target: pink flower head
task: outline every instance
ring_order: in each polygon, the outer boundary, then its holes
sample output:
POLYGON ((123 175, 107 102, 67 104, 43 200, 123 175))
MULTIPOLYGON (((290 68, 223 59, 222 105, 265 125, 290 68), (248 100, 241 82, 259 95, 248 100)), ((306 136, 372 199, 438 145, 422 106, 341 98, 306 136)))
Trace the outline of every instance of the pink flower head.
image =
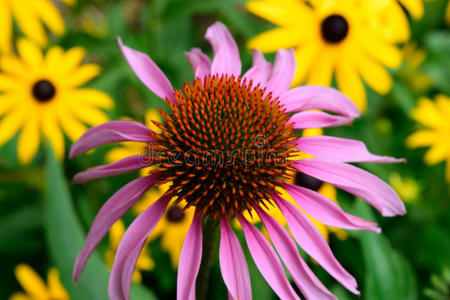
POLYGON ((372 205, 384 216, 405 215, 405 207, 393 189, 377 177, 348 163, 357 162, 395 163, 403 160, 370 154, 362 142, 325 136, 301 137, 293 130, 329 127, 348 124, 361 114, 346 96, 329 87, 305 86, 289 89, 296 67, 293 50, 279 50, 273 65, 265 60, 261 52, 253 51, 253 66, 241 77, 241 63, 237 46, 226 27, 220 23, 215 23, 206 31, 206 38, 212 45, 214 56, 213 61, 196 47, 186 54, 195 74, 195 81, 185 84, 182 90, 174 90, 166 76, 148 56, 119 43, 123 53, 134 72, 149 89, 168 103, 173 112, 162 113, 165 120, 158 134, 141 124, 131 121, 114 121, 90 129, 71 148, 71 157, 107 143, 129 141, 142 142, 145 153, 129 157, 112 164, 95 167, 76 175, 74 181, 79 183, 96 178, 128 172, 153 165, 158 167, 147 176, 137 179, 124 186, 103 205, 91 226, 85 245, 77 259, 72 279, 77 280, 88 258, 112 225, 152 186, 171 182, 171 188, 132 223, 126 232, 117 251, 109 282, 109 294, 112 300, 128 299, 132 275, 140 252, 147 238, 163 215, 170 200, 175 197, 196 210, 181 253, 178 270, 177 299, 195 299, 195 284, 202 256, 202 224, 206 219, 218 220, 220 231, 220 269, 231 298, 243 300, 252 298, 249 273, 242 248, 229 223, 230 217, 237 217, 241 225, 252 257, 263 276, 281 299, 300 299, 284 274, 283 263, 291 275, 295 284, 307 299, 336 299, 316 277, 298 253, 296 243, 338 281, 353 293, 359 294, 356 281, 337 261, 322 235, 303 212, 280 196, 276 189, 284 188, 308 215, 327 225, 342 228, 380 232, 376 224, 346 213, 332 201, 312 190, 287 183, 293 170, 307 174, 362 198, 372 205), (278 206, 284 215, 292 235, 261 208, 267 203, 278 206), (271 243, 242 215, 246 210, 255 213, 260 217, 270 236, 271 243), (294 158, 299 151, 309 154, 315 158, 302 159, 294 158))

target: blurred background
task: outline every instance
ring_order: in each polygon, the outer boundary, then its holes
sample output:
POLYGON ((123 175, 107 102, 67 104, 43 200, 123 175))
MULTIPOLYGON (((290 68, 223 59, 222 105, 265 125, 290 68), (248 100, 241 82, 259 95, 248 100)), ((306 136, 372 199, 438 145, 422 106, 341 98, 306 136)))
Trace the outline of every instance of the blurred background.
MULTIPOLYGON (((207 27, 218 20, 227 26, 239 45, 244 71, 251 66, 251 47, 261 48, 271 62, 278 44, 296 48, 295 38, 287 42, 277 35, 258 36, 278 27, 295 26, 296 18, 291 15, 292 23, 287 25, 273 17, 273 13, 262 13, 244 0, 130 0, 124 1, 88 0, 30 0, 24 1, 0 0, 0 109, 0 299, 9 299, 15 293, 15 299, 85 299, 106 300, 108 272, 121 235, 142 208, 133 208, 101 243, 76 288, 71 281, 73 260, 82 246, 88 229, 101 205, 120 187, 140 174, 134 173, 96 180, 84 185, 69 185, 74 174, 93 166, 114 161, 133 151, 133 145, 110 145, 72 160, 67 159, 69 145, 88 127, 107 120, 132 119, 145 123, 159 117, 152 109, 168 109, 167 105, 145 87, 132 72, 121 54, 116 41, 118 35, 130 47, 149 54, 177 89, 185 82, 193 80, 192 71, 183 53, 196 46, 211 55, 212 51, 204 36, 207 27), (63 104, 48 109, 53 98, 63 104), (33 96, 39 104, 32 104, 33 96)), ((358 281, 362 299, 450 299, 450 98, 450 41, 448 0, 421 1, 369 0, 380 6, 385 3, 388 8, 370 8, 359 14, 357 1, 331 1, 342 13, 361 15, 350 26, 372 26, 370 30, 395 50, 372 49, 400 57, 398 66, 382 58, 369 72, 381 69, 393 79, 381 87, 376 84, 387 76, 358 70, 364 82, 357 105, 364 105, 363 115, 350 126, 325 130, 324 134, 364 141, 372 153, 407 158, 408 164, 361 166, 390 183, 406 204, 408 212, 405 216, 385 218, 348 194, 338 191, 336 199, 345 210, 378 222, 383 231, 378 235, 360 232, 328 232, 328 239, 334 254, 358 281), (362 19, 369 23, 383 17, 379 24, 363 25, 362 19)), ((131 299, 175 299, 177 255, 189 223, 166 224, 151 238, 139 263, 131 299)), ((249 258, 254 299, 277 299, 249 258)), ((309 261, 314 271, 326 286, 342 299, 356 299, 313 261, 309 261)), ((226 292, 217 260, 211 275, 209 296, 214 299, 226 299, 226 292)), ((320 19, 321 0, 308 1, 296 0, 305 3, 309 13, 320 19)), ((334 75, 329 84, 351 94, 354 90, 334 75)), ((319 52, 310 70, 323 68, 327 51, 319 52)), ((346 62, 355 50, 334 52, 336 62, 346 62)), ((302 16, 298 16, 299 24, 296 32, 314 32, 313 28, 301 25, 302 16)), ((152 190, 141 205, 151 203, 158 191, 152 190)), ((366 42, 352 36, 353 49, 366 42)), ((313 79, 299 78, 297 84, 314 83, 313 79)), ((298 65, 302 64, 302 51, 297 51, 298 65)))

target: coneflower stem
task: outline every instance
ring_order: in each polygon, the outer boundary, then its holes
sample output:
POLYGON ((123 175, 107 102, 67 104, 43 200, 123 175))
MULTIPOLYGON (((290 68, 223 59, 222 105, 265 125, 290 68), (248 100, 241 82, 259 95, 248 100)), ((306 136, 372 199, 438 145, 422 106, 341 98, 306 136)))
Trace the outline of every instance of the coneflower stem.
POLYGON ((218 240, 218 222, 211 218, 207 218, 202 227, 203 234, 202 259, 196 283, 196 300, 203 300, 207 299, 207 295, 209 283, 210 274, 217 248, 218 240))

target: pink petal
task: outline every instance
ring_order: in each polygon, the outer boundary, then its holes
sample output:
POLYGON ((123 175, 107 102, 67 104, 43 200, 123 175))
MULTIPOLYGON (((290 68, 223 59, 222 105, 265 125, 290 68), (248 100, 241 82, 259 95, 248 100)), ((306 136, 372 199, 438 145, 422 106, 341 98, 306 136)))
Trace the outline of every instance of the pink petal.
POLYGON ((131 121, 112 121, 107 123, 91 128, 83 134, 79 140, 72 145, 69 157, 72 158, 96 147, 106 144, 111 143, 128 141, 147 142, 151 142, 156 141, 148 134, 152 132, 149 128, 137 122, 131 121))
POLYGON ((263 235, 249 222, 245 218, 238 215, 238 218, 243 230, 247 243, 249 249, 253 259, 259 270, 276 294, 282 299, 300 299, 293 289, 286 277, 281 263, 273 248, 263 235))
POLYGON ((375 155, 370 153, 364 143, 359 141, 341 138, 325 136, 309 136, 307 137, 302 137, 297 140, 297 146, 300 151, 307 153, 315 157, 323 159, 334 160, 344 162, 366 162, 389 163, 396 163, 405 162, 405 159, 397 159, 392 157, 375 155))
POLYGON ((220 22, 216 22, 207 29, 205 37, 210 43, 213 49, 214 54, 214 58, 212 63, 211 72, 212 75, 217 74, 221 75, 224 74, 233 75, 236 77, 241 74, 241 63, 238 46, 237 45, 227 28, 220 22))
POLYGON ((137 260, 149 234, 152 232, 163 215, 171 197, 169 196, 163 196, 148 208, 134 220, 123 236, 117 250, 110 275, 108 293, 111 300, 121 300, 130 298, 130 290, 132 278, 136 265, 137 260))
POLYGON ((294 114, 290 119, 294 124, 294 129, 299 130, 311 128, 318 128, 335 127, 345 125, 350 123, 354 120, 351 118, 335 115, 328 114, 324 112, 320 111, 303 111, 294 114))
POLYGON ((284 49, 280 49, 277 53, 271 75, 266 85, 267 89, 265 93, 272 92, 272 97, 276 98, 280 96, 288 90, 290 86, 294 76, 296 68, 296 63, 293 49, 288 50, 284 49))
POLYGON ((288 112, 295 112, 312 109, 319 109, 329 111, 353 119, 360 116, 360 112, 353 102, 346 96, 335 89, 330 87, 316 86, 301 86, 289 90, 280 97, 280 102, 286 107, 288 112))
POLYGON ((326 197, 312 190, 298 186, 289 184, 286 184, 285 188, 299 206, 310 216, 321 223, 331 226, 347 229, 370 231, 380 233, 381 229, 377 227, 377 224, 346 213, 335 203, 326 197))
POLYGON ((306 299, 337 299, 319 280, 310 269, 299 254, 297 247, 286 229, 260 208, 255 208, 265 226, 276 249, 296 284, 304 295, 306 299))
POLYGON ((202 219, 200 213, 196 213, 185 239, 182 250, 180 255, 177 279, 177 300, 195 300, 195 288, 197 275, 200 267, 202 256, 202 219))
POLYGON ((203 53, 199 48, 192 48, 190 52, 185 52, 185 56, 186 56, 194 72, 195 77, 203 79, 206 76, 210 74, 211 70, 211 62, 208 56, 203 53))
POLYGON ((107 201, 102 207, 95 218, 88 233, 85 244, 77 258, 73 273, 73 281, 76 282, 88 259, 101 240, 111 227, 135 202, 141 198, 150 187, 154 185, 159 178, 158 174, 139 178, 131 182, 124 186, 111 197, 107 201))
POLYGON ((247 71, 243 77, 243 80, 246 80, 247 84, 251 79, 253 82, 253 86, 257 86, 259 83, 262 89, 269 78, 272 71, 272 65, 264 59, 262 53, 257 50, 253 50, 253 66, 247 71))
POLYGON ((148 156, 142 155, 134 155, 125 158, 113 163, 105 165, 94 167, 82 172, 76 174, 73 180, 73 183, 83 183, 90 180, 98 178, 110 176, 124 173, 133 171, 152 165, 152 161, 148 161, 148 156))
POLYGON ((251 300, 252 298, 250 278, 245 256, 238 240, 227 221, 224 217, 220 217, 220 224, 221 235, 220 244, 220 265, 222 276, 230 294, 231 294, 233 299, 251 300))
POLYGON ((173 95, 174 91, 172 86, 169 80, 161 70, 152 60, 149 56, 141 52, 135 50, 128 47, 123 44, 120 38, 117 38, 118 42, 122 52, 125 58, 133 71, 136 75, 151 91, 164 100, 168 98, 175 102, 173 95))
POLYGON ((329 183, 365 200, 374 207, 384 216, 389 216, 402 215, 406 213, 404 204, 394 190, 382 180, 368 172, 348 164, 324 160, 314 159, 302 159, 291 165, 300 171, 329 183))
POLYGON ((324 238, 315 225, 296 207, 277 195, 274 196, 275 201, 285 217, 291 232, 295 239, 302 249, 312 257, 331 275, 351 292, 359 295, 359 291, 356 289, 357 285, 356 280, 344 269, 336 259, 324 238))

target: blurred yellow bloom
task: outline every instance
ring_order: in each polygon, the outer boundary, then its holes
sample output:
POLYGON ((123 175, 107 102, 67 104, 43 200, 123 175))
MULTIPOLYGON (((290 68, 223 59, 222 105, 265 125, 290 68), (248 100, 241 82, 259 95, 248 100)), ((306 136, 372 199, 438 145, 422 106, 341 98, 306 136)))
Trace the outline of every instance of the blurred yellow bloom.
POLYGON ((421 72, 420 68, 426 59, 426 52, 422 49, 418 48, 416 42, 412 42, 407 44, 403 47, 404 65, 402 69, 399 73, 399 76, 405 80, 409 88, 420 94, 432 85, 432 78, 429 76, 421 72))
POLYGON ((80 65, 86 51, 79 47, 73 48, 65 52, 60 46, 51 47, 45 56, 37 45, 28 39, 20 39, 17 45, 19 56, 11 55, 2 55, 0 61, 0 127, 0 147, 9 140, 20 130, 18 142, 18 159, 21 164, 29 164, 40 146, 41 133, 50 142, 57 157, 63 159, 65 151, 63 130, 72 141, 77 140, 87 129, 83 123, 94 126, 108 121, 108 116, 100 109, 110 109, 113 105, 113 100, 106 94, 92 88, 78 88, 100 73, 100 66, 91 63, 80 65))
POLYGON ((58 269, 50 268, 47 275, 47 279, 48 285, 46 285, 43 279, 27 264, 18 264, 15 269, 15 275, 18 281, 24 290, 24 292, 15 292, 8 300, 69 300, 70 298, 60 281, 58 269))
POLYGON ((420 191, 418 183, 414 179, 400 176, 400 174, 396 172, 392 172, 389 177, 389 183, 394 189, 398 194, 403 201, 407 203, 414 202, 418 197, 420 191))
MULTIPOLYGON (((108 266, 112 267, 114 260, 115 254, 119 246, 121 240, 125 232, 125 226, 122 220, 119 219, 116 223, 114 223, 109 232, 109 248, 105 254, 105 258, 108 266)), ((132 279, 134 283, 135 282, 140 283, 142 280, 142 271, 148 271, 154 269, 154 262, 150 256, 150 252, 146 243, 138 258, 132 279)))
POLYGON ((426 127, 425 129, 422 129, 409 136, 406 141, 407 146, 411 148, 422 147, 431 147, 426 153, 424 158, 426 164, 433 165, 445 160, 447 161, 446 168, 446 178, 449 183, 450 181, 450 97, 442 95, 437 95, 434 102, 427 98, 420 98, 418 104, 413 110, 411 114, 412 118, 426 127))
MULTIPOLYGON (((42 23, 52 32, 57 35, 62 35, 65 31, 64 21, 60 13, 51 0, 0 0, 0 52, 11 53, 13 48, 13 17, 23 33, 41 46, 46 46, 48 42, 47 35, 42 23)), ((76 0, 61 0, 69 4, 73 4, 76 0)))
POLYGON ((251 39, 248 43, 248 48, 255 48, 265 52, 274 52, 281 48, 294 48, 297 62, 297 68, 293 84, 297 85, 304 82, 308 84, 330 86, 334 73, 338 88, 350 97, 363 112, 366 108, 366 94, 361 78, 378 93, 385 94, 392 88, 392 77, 384 67, 398 68, 402 61, 402 53, 393 43, 409 38, 409 26, 399 7, 395 5, 389 0, 379 2, 351 0, 310 0, 308 5, 301 1, 293 0, 254 0, 246 3, 246 8, 251 12, 279 26, 251 39), (381 22, 380 17, 384 17, 387 22, 381 22))

